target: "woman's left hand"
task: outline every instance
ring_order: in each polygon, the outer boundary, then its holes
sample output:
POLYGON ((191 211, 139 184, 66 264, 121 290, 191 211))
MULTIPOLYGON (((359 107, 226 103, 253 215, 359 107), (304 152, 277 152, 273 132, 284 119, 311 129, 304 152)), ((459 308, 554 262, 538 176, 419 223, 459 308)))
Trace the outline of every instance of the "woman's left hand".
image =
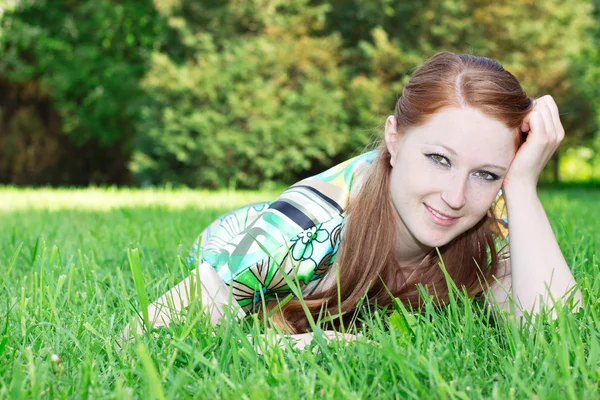
MULTIPOLYGON (((288 345, 283 339, 291 338, 293 340, 292 347, 298 350, 303 350, 313 342, 314 336, 313 331, 308 333, 296 334, 291 335, 281 334, 268 335, 262 334, 259 336, 264 340, 266 345, 277 345, 285 350, 288 345)), ((328 343, 336 340, 343 341, 347 343, 358 340, 360 338, 365 340, 370 344, 376 344, 373 342, 353 334, 343 333, 330 330, 322 331, 322 336, 328 343)), ((263 355, 262 348, 256 342, 252 335, 247 335, 248 338, 254 346, 258 355, 263 355)), ((318 351, 318 348, 314 348, 313 351, 318 351)))
POLYGON ((525 118, 521 126, 521 132, 529 132, 525 143, 519 148, 506 176, 503 185, 504 189, 512 187, 535 189, 541 172, 564 138, 565 132, 560 120, 558 108, 553 98, 549 94, 535 100, 533 109, 525 118))

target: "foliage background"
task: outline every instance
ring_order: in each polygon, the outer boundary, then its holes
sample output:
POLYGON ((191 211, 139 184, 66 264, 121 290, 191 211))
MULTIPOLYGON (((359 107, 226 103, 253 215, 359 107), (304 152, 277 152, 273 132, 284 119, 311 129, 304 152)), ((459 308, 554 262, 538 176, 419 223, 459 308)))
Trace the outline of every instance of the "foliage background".
POLYGON ((2 0, 0 4, 0 183, 70 185, 104 184, 179 185, 210 188, 225 187, 257 188, 274 182, 288 184, 360 152, 378 135, 384 117, 390 113, 408 75, 423 61, 442 49, 495 58, 519 78, 531 97, 551 93, 559 105, 568 135, 559 158, 544 176, 572 180, 600 179, 600 84, 600 0, 545 1, 511 0, 491 3, 480 0, 379 0, 364 2, 353 0, 232 0, 216 2, 204 0, 2 0))

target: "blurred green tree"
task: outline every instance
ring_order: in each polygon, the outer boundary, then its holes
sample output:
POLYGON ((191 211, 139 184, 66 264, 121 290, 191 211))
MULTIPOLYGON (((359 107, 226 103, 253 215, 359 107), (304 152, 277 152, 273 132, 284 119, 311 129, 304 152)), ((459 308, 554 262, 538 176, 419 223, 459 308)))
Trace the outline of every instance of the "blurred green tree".
MULTIPOLYGON (((543 2, 520 0, 493 2, 478 0, 379 0, 368 2, 353 0, 331 0, 331 9, 326 26, 330 32, 339 32, 344 39, 345 54, 344 64, 354 67, 349 108, 351 125, 366 126, 372 123, 372 116, 381 112, 396 99, 406 78, 417 65, 437 52, 443 50, 468 53, 489 57, 499 61, 520 80, 529 94, 534 97, 550 94, 556 99, 561 111, 561 117, 568 134, 565 147, 593 140, 597 131, 596 115, 599 111, 593 105, 588 80, 581 79, 592 66, 587 62, 579 62, 581 54, 590 51, 599 41, 589 36, 589 31, 600 24, 592 18, 592 6, 589 0, 550 0, 543 2), (375 101, 364 100, 371 93, 375 101), (386 88, 388 93, 374 94, 386 88)), ((368 141, 368 131, 364 130, 363 137, 355 139, 353 143, 368 141)), ((558 179, 558 160, 551 172, 558 179)))
POLYGON ((362 2, 355 0, 148 0, 115 2, 111 0, 27 0, 0 16, 0 182, 39 183, 127 183, 130 171, 141 185, 170 183, 210 187, 256 187, 271 181, 291 182, 356 154, 381 133, 381 126, 414 68, 440 50, 464 52, 495 58, 518 77, 532 97, 550 93, 557 100, 568 135, 566 146, 589 144, 597 135, 600 111, 598 89, 598 14, 592 13, 600 0, 545 1, 513 0, 492 3, 481 0, 377 0, 362 2))
POLYGON ((31 0, 17 3, 15 8, 4 13, 1 20, 0 53, 0 86, 4 89, 0 95, 0 106, 2 110, 0 152, 1 163, 0 182, 74 184, 105 183, 123 183, 128 181, 127 165, 132 149, 135 123, 143 93, 137 83, 146 73, 151 51, 162 48, 166 54, 178 50, 176 33, 157 12, 151 0, 133 0, 117 2, 109 0, 78 1, 66 0, 31 0))
POLYGON ((184 1, 164 1, 162 11, 169 13, 172 26, 178 29, 184 43, 195 49, 195 55, 180 66, 159 52, 154 55, 151 69, 142 83, 149 99, 142 109, 143 117, 140 121, 136 150, 131 167, 142 184, 173 182, 194 186, 215 187, 256 187, 271 181, 291 182, 317 164, 322 169, 344 147, 348 134, 347 114, 344 108, 344 76, 339 57, 340 40, 337 34, 322 37, 310 35, 322 29, 326 8, 310 6, 307 0, 235 1, 234 2, 184 1))

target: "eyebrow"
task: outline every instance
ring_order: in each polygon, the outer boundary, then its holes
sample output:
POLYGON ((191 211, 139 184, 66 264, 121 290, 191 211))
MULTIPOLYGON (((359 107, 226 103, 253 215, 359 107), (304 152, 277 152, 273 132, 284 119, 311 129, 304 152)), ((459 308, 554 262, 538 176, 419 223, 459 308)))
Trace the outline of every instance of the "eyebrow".
MULTIPOLYGON (((457 152, 453 149, 445 145, 437 143, 425 143, 427 144, 441 147, 445 149, 450 153, 455 156, 457 156, 457 152)), ((504 167, 498 165, 492 164, 487 164, 480 167, 483 168, 494 168, 503 171, 508 170, 504 167)))

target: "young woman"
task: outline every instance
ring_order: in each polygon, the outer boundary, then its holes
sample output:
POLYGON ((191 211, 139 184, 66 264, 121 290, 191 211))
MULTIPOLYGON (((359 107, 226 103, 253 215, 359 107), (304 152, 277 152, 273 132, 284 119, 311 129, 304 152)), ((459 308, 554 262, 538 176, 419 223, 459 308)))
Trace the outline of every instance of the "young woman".
MULTIPOLYGON (((223 216, 206 228, 192 250, 191 261, 197 266, 190 276, 156 301, 149 309, 154 325, 167 325, 173 316, 189 304, 191 281, 201 282, 201 301, 215 324, 231 306, 240 317, 255 309, 264 297, 271 308, 289 292, 283 272, 300 282, 303 298, 314 317, 328 313, 350 319, 364 295, 369 302, 384 305, 391 301, 388 290, 401 300, 419 307, 418 283, 424 285, 441 305, 447 300, 448 290, 438 251, 451 278, 473 296, 486 291, 488 300, 519 314, 524 310, 535 312, 542 305, 564 297, 575 284, 536 192, 537 178, 563 138, 564 132, 554 100, 548 95, 535 100, 527 97, 516 78, 495 61, 482 57, 444 52, 432 57, 416 70, 397 102, 394 115, 386 118, 384 138, 378 148, 295 184, 273 201, 245 206, 223 216), (507 220, 510 216, 510 252, 507 220)), ((288 301, 272 320, 293 335, 311 330, 299 299, 288 301)))

